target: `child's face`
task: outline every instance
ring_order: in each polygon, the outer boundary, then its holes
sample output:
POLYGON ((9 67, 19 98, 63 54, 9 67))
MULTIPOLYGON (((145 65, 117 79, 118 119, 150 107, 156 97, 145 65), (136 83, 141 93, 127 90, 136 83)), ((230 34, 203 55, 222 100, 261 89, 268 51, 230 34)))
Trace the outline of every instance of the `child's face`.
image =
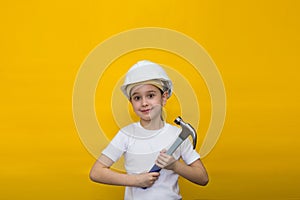
POLYGON ((155 86, 150 84, 147 84, 143 85, 139 85, 133 88, 131 94, 131 98, 130 100, 132 104, 134 111, 141 119, 142 120, 148 121, 150 120, 154 120, 161 117, 162 108, 165 104, 167 99, 167 95, 166 93, 162 94, 160 89, 159 89, 155 86))

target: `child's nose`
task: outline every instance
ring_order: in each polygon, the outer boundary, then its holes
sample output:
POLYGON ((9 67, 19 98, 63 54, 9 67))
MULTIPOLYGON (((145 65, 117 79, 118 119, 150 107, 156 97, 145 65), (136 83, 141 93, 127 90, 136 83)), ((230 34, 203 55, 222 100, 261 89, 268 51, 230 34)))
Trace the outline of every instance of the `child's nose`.
POLYGON ((142 106, 147 106, 148 104, 148 102, 146 98, 142 98, 142 106))

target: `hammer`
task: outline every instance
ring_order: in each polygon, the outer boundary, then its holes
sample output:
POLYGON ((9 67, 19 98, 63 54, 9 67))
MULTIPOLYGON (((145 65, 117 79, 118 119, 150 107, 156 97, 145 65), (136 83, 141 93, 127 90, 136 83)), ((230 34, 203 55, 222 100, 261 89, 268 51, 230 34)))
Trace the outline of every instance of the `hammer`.
MULTIPOLYGON (((176 124, 181 126, 182 128, 182 130, 175 142, 172 145, 167 151, 166 154, 171 155, 175 152, 175 151, 186 138, 188 138, 189 135, 191 135, 193 140, 193 149, 195 149, 197 140, 197 136, 196 132, 193 127, 189 124, 184 122, 180 116, 178 116, 174 121, 176 124)), ((158 172, 162 169, 155 164, 154 164, 150 171, 148 172, 158 172)))

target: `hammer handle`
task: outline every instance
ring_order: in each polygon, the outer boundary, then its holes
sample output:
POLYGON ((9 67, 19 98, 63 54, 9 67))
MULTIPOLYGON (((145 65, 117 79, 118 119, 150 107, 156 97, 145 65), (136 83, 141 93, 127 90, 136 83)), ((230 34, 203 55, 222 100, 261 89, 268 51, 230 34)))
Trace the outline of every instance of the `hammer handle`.
MULTIPOLYGON (((180 137, 178 137, 171 147, 167 150, 166 154, 171 155, 175 152, 175 151, 180 145, 183 141, 180 137)), ((149 173, 152 172, 160 172, 161 170, 160 166, 159 168, 155 163, 151 169, 150 169, 149 173)), ((146 187, 143 187, 143 189, 146 189, 146 187)))
POLYGON ((167 151, 166 154, 171 155, 172 155, 175 151, 180 145, 183 141, 179 136, 174 143, 172 145, 167 151))
MULTIPOLYGON (((167 150, 166 154, 171 155, 175 152, 175 151, 180 145, 183 141, 181 138, 177 138, 176 140, 171 147, 167 150)), ((152 168, 151 168, 149 172, 158 172, 162 169, 159 167, 158 167, 155 163, 152 168)))
POLYGON ((160 166, 159 168, 155 163, 151 169, 150 169, 149 173, 154 172, 160 172, 161 170, 160 166))

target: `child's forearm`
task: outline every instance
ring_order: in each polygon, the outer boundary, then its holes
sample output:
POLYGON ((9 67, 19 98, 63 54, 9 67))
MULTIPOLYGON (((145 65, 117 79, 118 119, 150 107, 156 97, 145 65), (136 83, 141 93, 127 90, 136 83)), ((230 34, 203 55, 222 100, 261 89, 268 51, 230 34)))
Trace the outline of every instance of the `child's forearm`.
POLYGON ((113 185, 128 186, 136 186, 137 184, 136 177, 133 175, 126 174, 114 171, 108 168, 102 168, 100 169, 93 169, 90 174, 90 177, 92 181, 100 183, 113 185))
POLYGON ((149 187, 154 184, 154 182, 158 179, 159 175, 159 173, 157 172, 149 173, 135 174, 137 175, 126 174, 118 172, 112 170, 108 167, 101 163, 101 162, 97 161, 94 165, 91 170, 90 175, 91 180, 98 183, 102 183, 106 184, 123 186, 140 187, 149 187))
POLYGON ((190 165, 186 165, 186 164, 179 161, 176 161, 175 165, 174 163, 173 171, 177 173, 179 175, 196 184, 204 186, 207 185, 208 181, 209 181, 208 176, 206 170, 202 164, 200 160, 198 160, 196 161, 190 165))

